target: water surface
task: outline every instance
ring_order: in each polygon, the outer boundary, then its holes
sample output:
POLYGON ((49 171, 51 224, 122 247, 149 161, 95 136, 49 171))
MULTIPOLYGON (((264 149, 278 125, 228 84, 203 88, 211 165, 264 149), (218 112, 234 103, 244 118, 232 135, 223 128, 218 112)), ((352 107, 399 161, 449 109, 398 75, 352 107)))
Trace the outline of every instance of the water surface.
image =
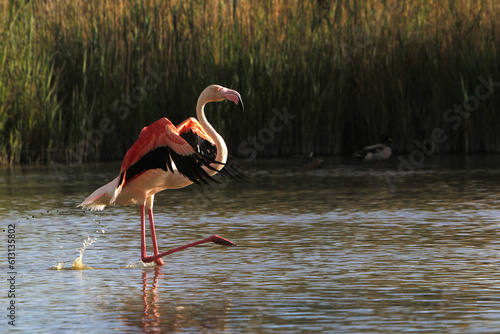
MULTIPOLYGON (((140 224, 138 206, 111 207, 99 213, 80 210, 76 206, 96 188, 114 178, 121 163, 89 164, 65 168, 64 172, 50 167, 0 169, 0 217, 3 229, 15 223, 16 257, 16 328, 30 333, 87 332, 258 333, 286 332, 291 333, 437 333, 492 333, 500 329, 500 248, 498 234, 500 208, 500 157, 435 157, 416 170, 399 172, 396 158, 380 166, 359 163, 349 158, 327 159, 321 169, 305 170, 294 160, 255 161, 246 164, 251 177, 245 182, 224 182, 204 188, 193 186, 156 195, 155 210, 160 252, 216 233, 237 243, 237 248, 208 244, 180 252, 165 258, 166 265, 160 268, 140 263, 140 224), (73 263, 81 255, 87 270, 71 270, 73 263), (398 182, 390 186, 387 173, 398 173, 398 182)), ((9 328, 6 309, 10 300, 5 287, 2 297, 2 328, 9 328)), ((5 258, 0 266, 6 278, 10 269, 5 258)), ((6 249, 8 237, 5 231, 1 249, 6 249)))

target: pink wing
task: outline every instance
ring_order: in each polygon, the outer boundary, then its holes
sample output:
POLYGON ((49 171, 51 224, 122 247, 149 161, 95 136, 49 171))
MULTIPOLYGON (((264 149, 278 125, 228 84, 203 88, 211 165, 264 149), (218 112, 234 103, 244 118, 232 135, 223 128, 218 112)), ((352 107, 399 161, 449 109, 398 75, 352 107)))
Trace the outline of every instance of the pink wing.
POLYGON ((185 155, 190 155, 194 153, 193 148, 184 140, 179 136, 179 132, 169 119, 165 118, 162 118, 148 126, 143 128, 138 139, 127 152, 124 158, 121 168, 121 173, 123 173, 147 154, 158 147, 169 147, 178 154, 185 155))
POLYGON ((204 130, 200 124, 195 118, 191 117, 180 123, 177 127, 178 133, 181 135, 185 133, 191 132, 196 135, 200 137, 203 140, 209 141, 212 145, 216 145, 215 144, 213 140, 204 130))
POLYGON ((198 153, 212 160, 215 160, 217 152, 216 146, 213 140, 204 130, 201 126, 199 122, 194 118, 189 118, 177 126, 177 130, 179 131, 179 135, 198 153))
MULTIPOLYGON (((217 149, 213 140, 203 129, 198 121, 194 118, 189 118, 177 126, 180 136, 188 142, 190 146, 194 148, 196 152, 209 159, 214 160, 216 159, 217 149)), ((219 174, 228 178, 235 179, 245 179, 245 171, 235 158, 229 155, 226 163, 223 168, 219 172, 219 174)))
POLYGON ((200 181, 207 184, 207 180, 213 180, 202 167, 213 168, 209 165, 215 161, 196 152, 190 144, 180 136, 179 131, 167 118, 163 118, 142 129, 138 139, 127 152, 122 163, 118 184, 111 201, 113 203, 123 187, 129 182, 146 171, 152 169, 162 169, 167 172, 176 172, 172 166, 172 160, 175 164, 177 171, 198 185, 200 181))

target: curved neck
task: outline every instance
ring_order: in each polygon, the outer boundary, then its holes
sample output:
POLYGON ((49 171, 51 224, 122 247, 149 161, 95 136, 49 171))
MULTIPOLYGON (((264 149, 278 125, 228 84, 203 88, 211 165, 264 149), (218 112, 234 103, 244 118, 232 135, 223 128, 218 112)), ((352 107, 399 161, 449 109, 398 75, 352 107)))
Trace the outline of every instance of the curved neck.
MULTIPOLYGON (((215 130, 209 122, 207 121, 204 110, 205 104, 211 101, 203 101, 201 95, 198 101, 196 109, 197 115, 198 120, 204 130, 214 141, 216 146, 217 152, 215 160, 221 164, 212 164, 211 166, 217 170, 221 170, 226 162, 228 153, 226 144, 223 139, 215 130)), ((210 170, 206 169, 210 176, 216 173, 210 170)))

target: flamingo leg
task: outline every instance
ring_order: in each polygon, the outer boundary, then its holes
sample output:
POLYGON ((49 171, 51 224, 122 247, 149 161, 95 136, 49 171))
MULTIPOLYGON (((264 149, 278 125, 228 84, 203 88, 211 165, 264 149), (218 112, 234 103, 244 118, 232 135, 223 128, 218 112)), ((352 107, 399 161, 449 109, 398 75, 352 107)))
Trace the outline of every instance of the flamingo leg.
MULTIPOLYGON (((153 212, 152 208, 148 208, 148 214, 150 223, 151 235, 154 255, 158 255, 159 254, 155 229, 153 214, 153 212)), ((157 265, 161 266, 165 264, 163 260, 161 258, 157 258, 159 259, 154 260, 157 265)))
POLYGON ((194 242, 181 246, 172 249, 162 253, 156 255, 143 257, 142 260, 144 262, 151 262, 161 258, 165 256, 191 247, 199 245, 204 243, 213 242, 217 244, 228 246, 235 246, 236 244, 228 240, 217 235, 213 235, 213 236, 194 242))
POLYGON ((144 205, 140 205, 141 219, 141 258, 144 263, 145 261, 143 260, 147 259, 146 250, 146 244, 145 239, 146 235, 145 230, 145 207, 144 205))
POLYGON ((235 246, 235 243, 228 240, 217 235, 212 236, 201 240, 177 247, 159 254, 156 239, 156 235, 154 231, 154 223, 153 218, 152 209, 148 209, 148 213, 150 218, 150 222, 154 251, 154 256, 147 256, 146 252, 145 231, 145 206, 141 204, 140 208, 141 214, 141 260, 146 263, 155 261, 159 265, 165 264, 161 258, 165 256, 185 249, 191 247, 205 243, 212 242, 218 244, 228 246, 235 246))
MULTIPOLYGON (((147 255, 146 250, 146 243, 145 220, 145 206, 141 204, 140 208, 141 214, 141 260, 144 262, 150 262, 155 261, 156 264, 160 266, 164 265, 164 261, 160 258, 155 259, 151 260, 147 255)), ((158 250, 154 222, 152 209, 148 209, 148 214, 150 222, 151 233, 153 248, 154 255, 158 255, 158 250)))

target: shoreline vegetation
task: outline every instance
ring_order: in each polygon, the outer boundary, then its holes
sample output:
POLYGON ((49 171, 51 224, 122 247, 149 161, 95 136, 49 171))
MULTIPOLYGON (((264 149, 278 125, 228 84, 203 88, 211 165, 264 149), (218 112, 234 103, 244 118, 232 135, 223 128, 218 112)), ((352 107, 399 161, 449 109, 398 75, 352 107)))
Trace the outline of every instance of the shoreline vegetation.
POLYGON ((119 0, 29 1, 0 0, 0 164, 66 163, 119 159, 136 139, 142 127, 164 116, 176 124, 193 115, 198 95, 208 84, 216 83, 239 91, 247 108, 241 113, 228 104, 207 106, 207 117, 226 140, 231 154, 243 158, 249 153, 259 157, 278 157, 313 152, 317 155, 351 154, 358 148, 377 142, 382 134, 391 135, 396 152, 411 152, 422 145, 433 153, 500 153, 500 72, 498 54, 500 43, 500 3, 496 0, 441 0, 425 1, 365 0, 252 1, 248 0, 188 1, 119 0))

